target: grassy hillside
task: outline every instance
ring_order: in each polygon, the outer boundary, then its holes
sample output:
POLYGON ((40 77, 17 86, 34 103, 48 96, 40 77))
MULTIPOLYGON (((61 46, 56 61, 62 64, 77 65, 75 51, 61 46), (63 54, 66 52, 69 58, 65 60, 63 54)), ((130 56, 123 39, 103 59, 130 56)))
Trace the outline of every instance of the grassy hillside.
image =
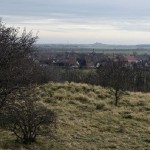
POLYGON ((58 127, 55 139, 51 140, 47 137, 39 137, 37 143, 32 145, 26 146, 22 146, 21 144, 15 143, 15 137, 9 132, 2 130, 0 133, 0 149, 13 149, 49 150, 51 149, 54 150, 107 150, 111 149, 126 150, 134 149, 139 150, 148 150, 150 146, 150 94, 136 93, 131 93, 127 92, 122 99, 120 103, 119 107, 115 107, 113 103, 113 97, 108 90, 98 86, 94 86, 85 84, 67 83, 51 83, 43 85, 36 87, 36 94, 41 102, 47 107, 53 109, 57 112, 58 116, 58 127))

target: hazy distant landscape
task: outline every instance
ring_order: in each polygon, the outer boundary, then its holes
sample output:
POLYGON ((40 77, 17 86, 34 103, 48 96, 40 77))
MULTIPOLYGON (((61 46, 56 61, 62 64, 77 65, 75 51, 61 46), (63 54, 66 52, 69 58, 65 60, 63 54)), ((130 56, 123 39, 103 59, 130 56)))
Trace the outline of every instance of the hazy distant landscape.
POLYGON ((150 54, 150 44, 131 45, 112 45, 99 43, 95 43, 93 44, 37 44, 37 50, 53 52, 70 52, 72 51, 81 53, 83 52, 87 53, 86 52, 94 51, 93 50, 98 53, 126 53, 130 54, 134 52, 136 52, 140 54, 150 54))
POLYGON ((146 44, 134 45, 112 45, 99 43, 95 43, 93 44, 38 44, 38 46, 43 46, 49 48, 57 48, 72 49, 77 49, 75 48, 80 49, 80 48, 83 49, 81 48, 86 49, 107 49, 105 50, 110 49, 132 49, 130 50, 135 49, 137 50, 140 49, 150 50, 150 44, 146 44))

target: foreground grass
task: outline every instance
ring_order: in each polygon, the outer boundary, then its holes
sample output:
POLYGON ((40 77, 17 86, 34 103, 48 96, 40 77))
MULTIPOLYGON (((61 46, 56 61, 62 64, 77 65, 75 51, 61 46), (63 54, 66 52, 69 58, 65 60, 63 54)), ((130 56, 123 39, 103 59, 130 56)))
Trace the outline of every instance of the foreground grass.
POLYGON ((113 97, 108 90, 103 88, 99 86, 94 86, 85 84, 69 83, 51 83, 39 86, 36 89, 36 94, 41 102, 47 107, 54 110, 58 115, 58 127, 56 137, 52 140, 47 137, 39 137, 36 143, 28 146, 24 146, 15 142, 15 137, 9 132, 1 130, 0 135, 0 149, 14 149, 49 150, 49 149, 56 150, 95 150, 111 149, 126 150, 134 149, 139 150, 148 150, 150 146, 150 94, 136 93, 126 93, 120 102, 119 107, 115 107, 114 104, 113 97))

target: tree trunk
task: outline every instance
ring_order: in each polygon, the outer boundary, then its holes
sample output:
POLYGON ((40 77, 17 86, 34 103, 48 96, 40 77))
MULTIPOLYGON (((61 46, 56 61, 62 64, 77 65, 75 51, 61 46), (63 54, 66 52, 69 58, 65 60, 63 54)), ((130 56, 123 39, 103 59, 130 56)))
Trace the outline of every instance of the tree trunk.
POLYGON ((115 91, 115 106, 118 106, 119 96, 119 90, 117 88, 115 91))

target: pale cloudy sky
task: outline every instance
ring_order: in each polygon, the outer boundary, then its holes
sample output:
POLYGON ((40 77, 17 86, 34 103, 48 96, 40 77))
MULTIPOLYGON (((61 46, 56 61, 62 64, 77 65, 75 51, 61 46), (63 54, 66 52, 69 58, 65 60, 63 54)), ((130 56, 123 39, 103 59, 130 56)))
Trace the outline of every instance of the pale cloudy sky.
POLYGON ((135 44, 146 43, 150 44, 150 0, 21 0, 0 0, 0 16, 7 25, 12 26, 24 28, 25 27, 29 30, 33 29, 33 32, 39 31, 39 43, 92 43, 97 42, 113 44, 135 44))

